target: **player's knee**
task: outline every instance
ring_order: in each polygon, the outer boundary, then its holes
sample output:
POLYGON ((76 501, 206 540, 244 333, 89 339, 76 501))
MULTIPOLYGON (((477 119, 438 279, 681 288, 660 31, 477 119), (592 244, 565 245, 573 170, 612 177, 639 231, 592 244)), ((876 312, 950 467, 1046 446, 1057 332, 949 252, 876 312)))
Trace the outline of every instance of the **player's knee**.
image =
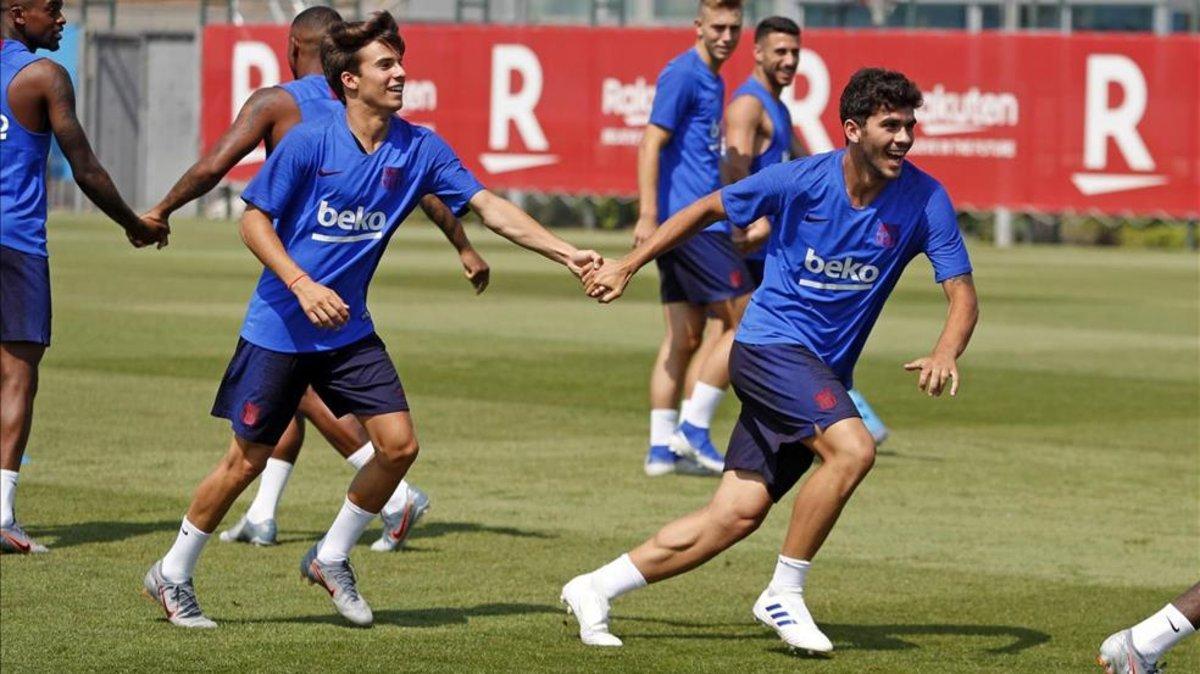
POLYGON ((692 354, 698 349, 701 343, 701 335, 688 332, 686 333, 672 333, 669 338, 669 347, 672 352, 678 354, 692 354))
POLYGON ((415 437, 404 440, 382 443, 382 447, 377 445, 375 461, 380 461, 382 466, 390 470, 399 470, 407 467, 415 460, 419 452, 419 445, 415 437))
POLYGON ((38 379, 35 372, 22 371, 24 372, 6 373, 0 384, 0 390, 6 400, 18 401, 31 399, 36 394, 38 387, 38 379))
POLYGON ((842 445, 837 450, 835 455, 836 459, 843 467, 857 475, 866 475, 874 465, 876 454, 876 446, 873 440, 867 436, 842 445))
POLYGON ((751 534, 763 523, 770 507, 752 507, 742 504, 736 506, 732 505, 714 504, 711 510, 712 518, 725 536, 734 541, 739 540, 751 534))

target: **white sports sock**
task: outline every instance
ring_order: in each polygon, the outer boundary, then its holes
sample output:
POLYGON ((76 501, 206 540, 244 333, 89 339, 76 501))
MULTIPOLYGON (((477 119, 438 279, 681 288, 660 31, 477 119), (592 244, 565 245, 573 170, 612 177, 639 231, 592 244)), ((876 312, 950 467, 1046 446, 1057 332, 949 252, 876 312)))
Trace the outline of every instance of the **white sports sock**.
POLYGON ((699 381, 697 381, 694 387, 687 407, 682 417, 683 421, 700 428, 709 428, 716 411, 725 393, 724 390, 699 381))
POLYGON ((373 458, 375 451, 372 444, 368 442, 350 456, 346 458, 347 462, 357 469, 360 469, 373 458))
POLYGON ((193 572, 200 555, 211 534, 203 532, 194 525, 185 516, 174 544, 162 559, 162 574, 165 579, 173 583, 182 583, 192 578, 193 572))
POLYGON ((1170 649, 1183 639, 1192 634, 1195 630, 1188 618, 1172 604, 1167 604, 1164 608, 1142 622, 1131 628, 1131 637, 1134 648, 1149 661, 1156 662, 1170 649))
POLYGON ((618 558, 594 571, 590 575, 592 584, 596 591, 610 601, 628 592, 646 586, 647 582, 641 573, 632 562, 628 554, 624 554, 618 558))
POLYGON ((779 592, 802 592, 804 587, 807 574, 811 567, 810 561, 787 557, 779 554, 774 573, 769 587, 773 590, 779 592))
POLYGON ((15 521, 15 498, 19 471, 0 470, 0 526, 11 526, 15 521))
POLYGON ((409 498, 409 489, 408 484, 405 480, 401 480, 393 494, 389 500, 384 506, 381 512, 390 515, 403 509, 407 503, 409 498))
POLYGON ((678 414, 675 409, 652 409, 650 416, 650 446, 658 446, 667 445, 677 426, 678 414))
POLYGON ((261 474, 258 490, 255 497, 246 514, 246 518, 257 525, 275 518, 277 507, 293 468, 293 464, 278 459, 270 458, 261 474))
POLYGON ((341 509, 323 540, 316 558, 323 563, 334 563, 346 560, 350 550, 358 540, 369 523, 375 518, 377 514, 368 512, 357 506, 347 496, 341 509))

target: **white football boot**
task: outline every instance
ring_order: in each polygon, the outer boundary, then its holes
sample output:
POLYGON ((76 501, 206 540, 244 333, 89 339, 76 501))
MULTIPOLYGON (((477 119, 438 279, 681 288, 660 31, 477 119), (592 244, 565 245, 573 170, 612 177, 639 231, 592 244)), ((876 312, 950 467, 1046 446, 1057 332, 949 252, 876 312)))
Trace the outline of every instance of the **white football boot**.
POLYGON ((832 642, 822 633, 813 620, 805 604, 802 593, 798 592, 775 592, 769 587, 760 594, 753 607, 754 617, 765 626, 773 628, 788 647, 813 653, 830 653, 833 649, 832 642))
POLYGON ((582 642, 590 646, 618 647, 623 645, 622 641, 609 632, 609 602, 593 587, 590 574, 584 574, 574 578, 563 587, 560 600, 564 604, 569 615, 574 615, 579 625, 579 635, 582 642))

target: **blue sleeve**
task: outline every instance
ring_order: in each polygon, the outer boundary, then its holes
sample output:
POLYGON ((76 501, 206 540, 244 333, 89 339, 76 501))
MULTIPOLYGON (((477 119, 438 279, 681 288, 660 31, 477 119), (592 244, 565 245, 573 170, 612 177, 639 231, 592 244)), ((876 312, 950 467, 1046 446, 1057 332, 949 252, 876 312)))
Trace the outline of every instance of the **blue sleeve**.
POLYGON ((733 225, 744 228, 765 215, 773 215, 779 213, 782 208, 784 195, 788 182, 788 164, 776 164, 721 189, 720 196, 728 221, 733 225))
POLYGON ((660 75, 657 81, 649 123, 653 124, 673 133, 677 131, 683 123, 692 103, 692 79, 683 68, 668 67, 660 75))
POLYGON ((426 178, 426 193, 431 193, 436 196, 459 217, 466 213, 470 199, 485 188, 462 164, 460 160, 450 147, 439 136, 431 133, 424 144, 429 156, 429 171, 426 178))
POLYGON ((971 264, 962 235, 959 229, 955 210, 944 187, 939 184, 930 196, 925 208, 925 215, 927 226, 923 251, 929 259, 935 272, 935 282, 941 283, 947 279, 972 272, 971 264))
POLYGON ((309 184, 314 173, 314 144, 307 134, 293 132, 286 135, 270 155, 263 166, 248 184, 241 197, 244 201, 275 218, 279 217, 299 189, 309 184))

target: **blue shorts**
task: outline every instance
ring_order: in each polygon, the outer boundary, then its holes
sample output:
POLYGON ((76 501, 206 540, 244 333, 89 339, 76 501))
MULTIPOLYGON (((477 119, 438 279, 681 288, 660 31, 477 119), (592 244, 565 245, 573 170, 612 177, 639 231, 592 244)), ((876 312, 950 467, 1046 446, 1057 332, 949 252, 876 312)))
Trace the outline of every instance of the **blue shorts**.
POLYGON ((660 277, 660 297, 663 304, 681 302, 697 305, 705 305, 750 293, 754 288, 749 284, 749 275, 744 262, 734 247, 728 234, 721 232, 700 232, 675 248, 662 255, 656 260, 660 277))
POLYGON ((230 420, 234 432, 238 437, 251 442, 270 445, 277 443, 296 412, 305 390, 311 385, 336 417, 352 414, 367 416, 404 411, 409 409, 398 375, 382 341, 374 332, 366 338, 335 350, 306 353, 287 353, 272 351, 240 339, 220 386, 212 410, 212 415, 230 420))
POLYGON ((0 342, 30 342, 48 346, 51 338, 51 300, 48 258, 25 253, 0 245, 0 342))
POLYGON ((817 428, 825 429, 843 419, 860 416, 842 383, 828 366, 804 346, 788 344, 768 345, 750 345, 735 341, 731 352, 730 363, 731 384, 742 404, 741 412, 730 439, 725 459, 725 470, 746 470, 763 476, 773 500, 777 502, 789 491, 813 462, 813 453, 803 442, 815 435, 817 428))
POLYGON ((754 288, 756 288, 762 284, 764 272, 765 262, 765 258, 745 258, 744 262, 750 275, 750 278, 754 288))

